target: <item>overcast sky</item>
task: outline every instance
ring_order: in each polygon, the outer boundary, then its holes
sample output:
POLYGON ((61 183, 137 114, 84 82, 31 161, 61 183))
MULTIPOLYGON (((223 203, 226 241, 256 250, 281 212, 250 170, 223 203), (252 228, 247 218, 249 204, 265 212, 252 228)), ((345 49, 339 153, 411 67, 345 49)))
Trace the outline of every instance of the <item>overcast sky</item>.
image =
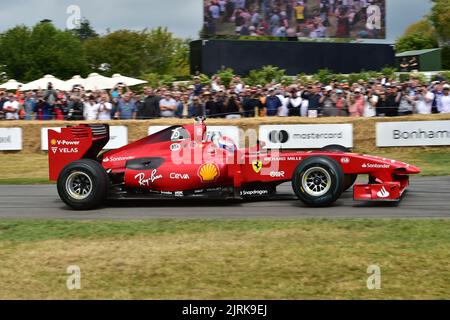
MULTIPOLYGON (((60 28, 66 28, 66 24, 71 15, 66 12, 70 5, 77 5, 81 11, 81 16, 89 19, 98 33, 105 33, 108 28, 113 31, 124 28, 138 30, 160 26, 165 26, 177 36, 184 37, 197 38, 202 25, 203 0, 84 0, 0 0, 0 33, 18 24, 23 24, 31 26, 44 19, 51 19, 60 28)), ((393 43, 397 37, 401 35, 408 25, 420 19, 430 11, 431 5, 429 0, 387 0, 388 8, 387 25, 388 29, 387 42, 393 43)))

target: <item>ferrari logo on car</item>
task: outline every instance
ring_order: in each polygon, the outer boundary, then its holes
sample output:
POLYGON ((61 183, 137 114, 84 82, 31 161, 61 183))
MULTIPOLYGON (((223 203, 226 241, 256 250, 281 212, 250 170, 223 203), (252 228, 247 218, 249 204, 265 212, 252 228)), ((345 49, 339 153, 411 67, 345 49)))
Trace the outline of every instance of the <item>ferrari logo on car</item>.
POLYGON ((252 165, 253 169, 256 173, 260 173, 260 170, 261 172, 263 166, 262 161, 258 160, 256 160, 252 162, 252 165))
POLYGON ((220 173, 219 169, 217 165, 212 163, 208 163, 203 165, 199 168, 198 175, 203 183, 206 183, 215 182, 220 175, 220 173))

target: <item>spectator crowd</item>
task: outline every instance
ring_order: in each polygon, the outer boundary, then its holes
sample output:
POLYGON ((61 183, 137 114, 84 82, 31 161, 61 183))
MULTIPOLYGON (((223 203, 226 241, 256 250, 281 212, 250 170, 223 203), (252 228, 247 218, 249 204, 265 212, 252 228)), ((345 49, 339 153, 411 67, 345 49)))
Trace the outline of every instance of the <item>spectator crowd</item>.
POLYGON ((347 116, 353 117, 398 116, 416 114, 450 113, 450 85, 444 80, 423 83, 413 78, 405 82, 398 82, 383 78, 367 81, 361 80, 350 85, 346 80, 327 83, 314 82, 302 83, 296 80, 293 84, 269 83, 264 86, 247 86, 240 77, 235 76, 228 86, 223 85, 221 79, 215 75, 209 83, 201 83, 200 77, 195 77, 193 83, 179 84, 172 87, 145 88, 137 93, 121 83, 111 90, 87 92, 80 86, 76 86, 69 92, 55 90, 50 82, 45 90, 8 92, 0 88, 0 119, 11 120, 98 120, 104 121, 118 119, 123 120, 169 118, 193 118, 201 116, 213 118, 269 117, 280 116, 322 117, 347 116))
POLYGON ((322 38, 330 37, 345 38, 351 37, 366 38, 381 38, 385 36, 382 31, 385 14, 385 0, 251 0, 204 0, 204 24, 205 32, 210 35, 224 35, 235 34, 241 36, 264 36, 322 38))

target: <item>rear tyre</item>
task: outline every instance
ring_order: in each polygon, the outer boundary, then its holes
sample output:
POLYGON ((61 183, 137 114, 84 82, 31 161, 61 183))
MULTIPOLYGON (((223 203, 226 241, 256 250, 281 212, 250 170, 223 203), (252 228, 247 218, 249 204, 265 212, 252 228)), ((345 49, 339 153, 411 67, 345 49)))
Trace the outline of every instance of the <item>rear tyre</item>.
POLYGON ((62 171, 57 182, 57 189, 61 200, 74 210, 88 210, 93 209, 101 205, 105 200, 107 196, 108 186, 108 175, 102 166, 96 161, 88 159, 84 159, 68 164, 62 171))
MULTIPOLYGON (((344 186, 343 188, 344 192, 348 190, 353 186, 356 181, 358 177, 358 175, 354 174, 348 174, 344 176, 344 186)), ((352 151, 350 149, 340 145, 330 145, 320 149, 323 151, 348 153, 352 151)))
POLYGON ((344 175, 341 166, 333 159, 322 156, 307 158, 299 164, 294 173, 292 183, 293 189, 298 198, 304 203, 309 206, 318 207, 322 207, 331 205, 340 197, 343 192, 344 184, 344 175))

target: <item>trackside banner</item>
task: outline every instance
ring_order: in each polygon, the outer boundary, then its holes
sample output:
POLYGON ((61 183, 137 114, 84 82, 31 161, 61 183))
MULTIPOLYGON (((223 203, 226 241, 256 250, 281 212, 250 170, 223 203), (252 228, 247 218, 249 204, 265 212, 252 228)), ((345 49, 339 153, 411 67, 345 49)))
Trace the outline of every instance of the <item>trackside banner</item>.
POLYGON ((260 141, 265 142, 267 148, 294 149, 318 149, 326 146, 335 144, 344 146, 349 148, 353 147, 353 124, 321 124, 319 125, 264 125, 259 127, 259 137, 260 141))
POLYGON ((128 128, 125 126, 111 126, 110 129, 110 138, 109 142, 105 147, 104 149, 109 150, 117 149, 122 147, 128 144, 128 128))
MULTIPOLYGON (((106 145, 104 149, 108 150, 117 149, 122 147, 128 144, 128 128, 125 126, 110 126, 110 142, 106 145)), ((41 150, 46 151, 48 150, 48 130, 54 130, 61 133, 61 127, 50 127, 48 128, 41 128, 41 150)))
POLYGON ((20 128, 0 128, 0 151, 17 151, 22 150, 22 129, 20 128))
POLYGON ((376 130, 376 139, 377 147, 395 147, 418 146, 441 146, 450 145, 450 121, 418 121, 416 122, 397 122, 377 123, 376 130))

